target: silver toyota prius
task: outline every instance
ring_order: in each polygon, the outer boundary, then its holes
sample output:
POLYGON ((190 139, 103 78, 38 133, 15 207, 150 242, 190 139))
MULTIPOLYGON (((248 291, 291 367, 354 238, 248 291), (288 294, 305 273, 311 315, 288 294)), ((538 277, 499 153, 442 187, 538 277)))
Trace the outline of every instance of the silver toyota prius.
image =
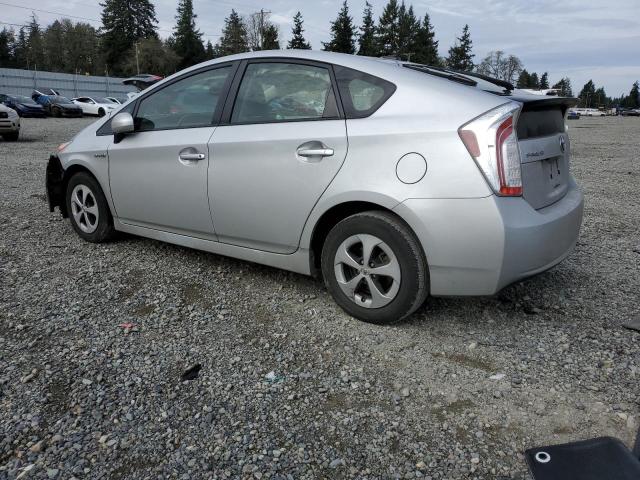
POLYGON ((106 117, 85 128, 49 158, 46 177, 50 211, 58 207, 80 237, 91 242, 104 242, 120 231, 302 273, 321 276, 336 302, 352 316, 372 323, 388 323, 408 317, 429 296, 491 295, 511 283, 551 268, 565 258, 575 245, 582 220, 583 196, 570 174, 570 147, 564 118, 575 99, 534 95, 517 91, 507 81, 404 62, 315 51, 288 50, 256 52, 221 58, 191 67, 157 83, 106 117))

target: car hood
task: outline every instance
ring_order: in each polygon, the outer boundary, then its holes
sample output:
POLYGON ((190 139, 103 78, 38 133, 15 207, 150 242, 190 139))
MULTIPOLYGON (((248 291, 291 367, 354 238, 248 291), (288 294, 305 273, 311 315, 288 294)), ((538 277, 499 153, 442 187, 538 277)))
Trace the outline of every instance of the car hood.
POLYGON ((5 112, 7 113, 15 111, 12 108, 8 107, 5 105, 0 103, 0 112, 5 112))

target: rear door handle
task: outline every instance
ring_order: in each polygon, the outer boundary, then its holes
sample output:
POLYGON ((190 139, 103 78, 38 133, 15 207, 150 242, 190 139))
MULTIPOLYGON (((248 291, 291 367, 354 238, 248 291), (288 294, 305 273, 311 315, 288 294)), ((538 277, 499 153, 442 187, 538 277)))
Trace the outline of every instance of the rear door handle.
POLYGON ((328 147, 321 142, 317 141, 310 141, 312 142, 307 142, 301 145, 297 148, 296 152, 298 156, 307 158, 312 157, 325 157, 334 155, 334 150, 328 147))
POLYGON ((205 159, 205 155, 202 153, 182 153, 180 154, 180 158, 181 160, 190 161, 197 161, 205 159))

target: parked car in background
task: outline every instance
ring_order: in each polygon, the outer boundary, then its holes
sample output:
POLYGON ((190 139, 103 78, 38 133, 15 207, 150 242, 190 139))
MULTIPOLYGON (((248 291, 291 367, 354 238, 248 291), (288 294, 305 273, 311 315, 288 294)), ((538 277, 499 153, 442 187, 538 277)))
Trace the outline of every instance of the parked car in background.
POLYGON ((72 99, 72 102, 80 107, 84 115, 95 115, 101 117, 115 109, 119 106, 105 98, 99 97, 79 97, 72 99))
POLYGON ((580 118, 580 113, 573 109, 570 109, 567 114, 567 120, 579 120, 580 118))
POLYGON ((16 111, 0 103, 0 137, 1 135, 5 141, 18 141, 20 130, 20 118, 16 111))
POLYGON ((43 106, 47 115, 57 117, 81 117, 83 113, 80 107, 67 98, 59 95, 48 95, 42 94, 35 90, 32 96, 33 100, 43 106))
POLYGON ((142 91, 163 79, 163 77, 155 75, 149 74, 139 74, 132 77, 130 77, 122 81, 124 85, 136 87, 139 91, 142 91))
POLYGON ((577 108, 574 110, 582 116, 595 117, 603 117, 607 115, 605 111, 597 109, 598 108, 577 108))
POLYGON ((583 196, 570 173, 570 142, 563 119, 577 99, 519 93, 510 83, 416 64, 319 51, 285 50, 254 52, 220 58, 181 71, 143 91, 115 114, 85 128, 50 157, 45 178, 50 211, 58 207, 80 237, 91 242, 107 241, 117 230, 302 273, 320 275, 337 304, 354 317, 374 323, 388 323, 407 317, 431 296, 492 295, 509 284, 552 268, 570 253, 578 238, 583 212, 583 196))
POLYGON ((640 116, 640 109, 620 109, 622 110, 618 113, 622 116, 640 116))
POLYGON ((125 103, 129 100, 128 99, 127 97, 114 97, 111 96, 107 97, 103 97, 110 101, 116 104, 120 105, 125 103))
POLYGON ((37 117, 44 118, 46 115, 44 108, 33 100, 33 99, 26 96, 14 95, 0 94, 0 102, 16 111, 20 117, 37 117))

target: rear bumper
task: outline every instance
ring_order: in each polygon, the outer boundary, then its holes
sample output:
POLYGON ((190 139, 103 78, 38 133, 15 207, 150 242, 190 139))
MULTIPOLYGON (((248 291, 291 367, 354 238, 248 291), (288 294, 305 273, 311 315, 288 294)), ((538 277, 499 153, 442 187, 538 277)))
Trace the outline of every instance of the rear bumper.
POLYGON ((550 206, 536 211, 523 198, 507 198, 494 196, 472 199, 410 199, 397 206, 394 210, 409 223, 423 246, 429 266, 431 294, 446 296, 492 295, 511 283, 547 270, 563 260, 571 251, 577 241, 583 213, 583 195, 572 178, 568 190, 562 199, 550 206))

